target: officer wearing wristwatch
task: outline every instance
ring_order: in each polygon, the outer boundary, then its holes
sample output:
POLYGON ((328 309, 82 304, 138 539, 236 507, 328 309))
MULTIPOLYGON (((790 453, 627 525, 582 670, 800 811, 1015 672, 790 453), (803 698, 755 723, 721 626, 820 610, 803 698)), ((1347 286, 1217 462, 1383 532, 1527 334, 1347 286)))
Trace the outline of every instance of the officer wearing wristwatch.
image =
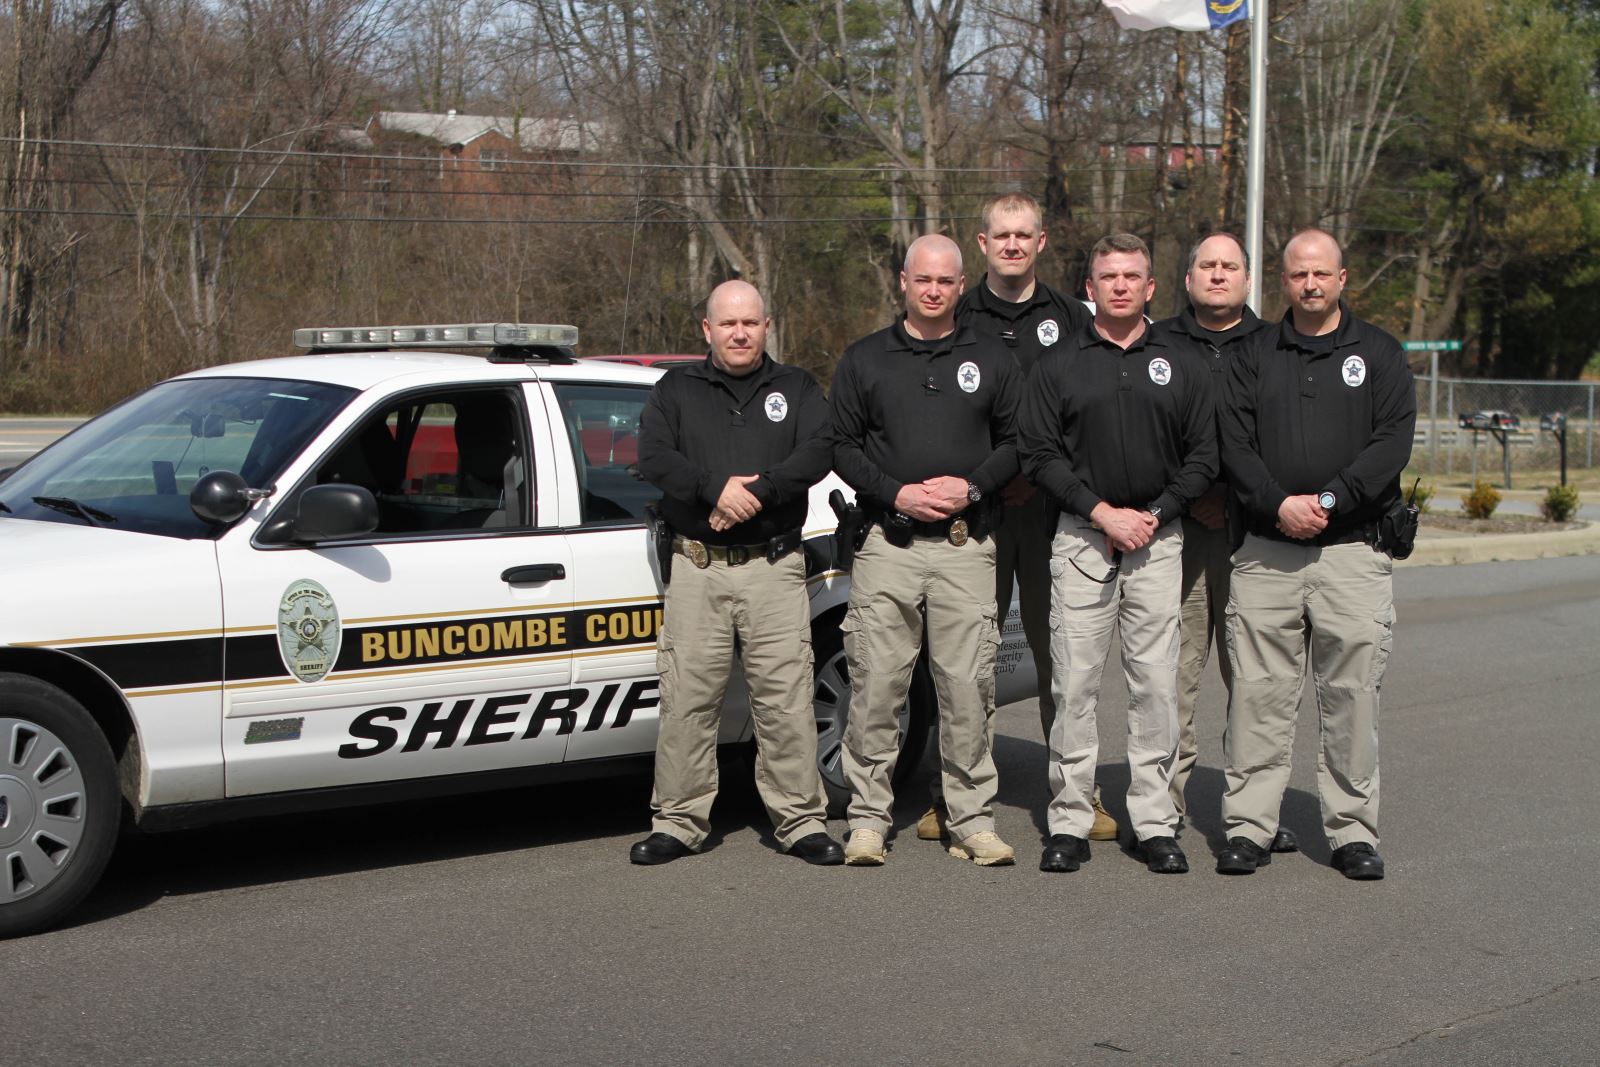
POLYGON ((1327 513, 1332 514, 1335 510, 1337 503, 1337 498, 1335 493, 1331 491, 1325 490, 1319 494, 1317 501, 1318 505, 1327 513))

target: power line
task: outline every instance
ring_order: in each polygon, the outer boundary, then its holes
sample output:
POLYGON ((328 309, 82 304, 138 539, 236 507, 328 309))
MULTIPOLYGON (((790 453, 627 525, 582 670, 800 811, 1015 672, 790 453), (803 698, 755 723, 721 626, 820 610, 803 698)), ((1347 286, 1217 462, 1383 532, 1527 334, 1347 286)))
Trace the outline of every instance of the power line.
MULTIPOLYGON (((365 166, 373 173, 388 175, 497 174, 522 161, 503 159, 366 155, 327 153, 272 163, 276 170, 326 173, 329 159, 337 162, 341 171, 365 166)), ((875 187, 889 181, 906 181, 911 173, 889 163, 876 168, 794 169, 791 181, 827 188, 853 184, 875 187)), ((1145 176, 1157 170, 1152 162, 1098 160, 1073 164, 1067 170, 1067 176, 1081 179, 1096 174, 1145 176)), ((631 171, 635 164, 599 162, 587 163, 565 162, 548 165, 581 170, 583 180, 639 180, 641 176, 631 171)), ((674 173, 695 172, 716 179, 746 170, 786 173, 783 168, 746 168, 717 164, 660 164, 651 166, 674 173)), ((1014 168, 975 168, 941 167, 936 172, 940 177, 986 175, 1043 179, 1045 173, 1014 168)), ((54 153, 56 160, 100 162, 106 157, 97 151, 70 150, 54 153)), ((17 142, 17 138, 0 138, 0 142, 17 142)), ((61 142, 70 148, 79 142, 61 142)), ((138 152, 114 147, 116 151, 138 152)))
MULTIPOLYGON (((534 162, 522 160, 302 152, 275 165, 276 170, 323 173, 329 160, 337 161, 343 171, 351 165, 365 165, 371 173, 386 176, 443 176, 494 175, 498 180, 506 170, 522 164, 582 170, 582 179, 593 183, 608 179, 637 181, 641 176, 633 172, 642 166, 666 173, 699 172, 714 180, 746 170, 795 175, 780 193, 766 188, 759 195, 765 198, 845 198, 868 195, 888 182, 905 182, 913 175, 889 163, 875 168, 778 167, 744 168, 718 164, 633 164, 622 162, 534 162), (838 186, 862 185, 863 192, 836 192, 838 186), (829 191, 808 192, 808 188, 829 191)), ((1120 175, 1149 178, 1161 172, 1155 161, 1129 161, 1124 159, 1075 163, 1066 170, 1066 177, 1077 182, 1120 175)), ((503 191, 390 188, 384 192, 471 196, 486 195, 633 198, 634 191, 573 190, 503 191)), ((0 143, 46 143, 64 146, 69 150, 56 153, 57 160, 101 162, 104 155, 81 149, 99 142, 49 141, 0 136, 0 143)), ((1044 172, 1002 167, 982 168, 940 167, 936 173, 943 178, 985 175, 1043 179, 1044 172)), ((105 179, 53 175, 38 180, 41 184, 116 185, 105 179)), ((1368 184, 1363 191, 1368 194, 1422 195, 1422 190, 1394 184, 1368 184)), ((152 147, 168 151, 189 151, 181 146, 126 146, 105 142, 105 148, 130 152, 152 147)), ((727 194, 714 190, 698 194, 673 190, 669 199, 713 198, 727 194)), ((947 195, 987 195, 990 185, 979 181, 980 192, 965 193, 946 182, 947 195)), ((1327 190, 1336 186, 1314 183, 1298 186, 1308 191, 1327 190)), ((203 150, 212 153, 234 153, 240 150, 215 148, 203 150)), ((1217 168, 1209 163, 1194 169, 1207 174, 1217 168)), ((216 182, 202 182, 200 188, 224 188, 216 182)), ((155 182, 156 189, 185 183, 155 182)), ((303 187, 272 185, 274 189, 297 190, 303 187)), ((1183 168, 1168 168, 1169 177, 1180 173, 1183 168)), ((267 150, 247 150, 275 155, 267 150)))
MULTIPOLYGON (((69 139, 4 137, 0 143, 25 143, 65 147, 130 150, 170 153, 177 152, 207 153, 234 156, 262 156, 274 158, 326 159, 423 162, 437 165, 442 157, 435 155, 418 155, 322 150, 301 150, 164 144, 145 142, 109 142, 69 139)), ((748 165, 653 163, 613 160, 590 163, 575 159, 537 160, 507 158, 496 163, 532 168, 615 167, 631 171, 737 171, 835 174, 844 173, 878 174, 905 169, 890 163, 868 166, 810 165, 748 165)), ((1045 171, 1025 172, 1020 168, 1005 166, 981 167, 941 167, 936 169, 941 173, 1010 174, 1031 173, 1043 178, 1045 171)))
MULTIPOLYGON (((258 221, 348 223, 489 224, 511 227, 552 225, 593 226, 648 224, 699 225, 716 223, 728 225, 799 225, 904 222, 920 223, 926 220, 920 216, 878 216, 822 218, 744 218, 652 217, 636 219, 631 217, 582 219, 569 217, 551 218, 462 216, 449 217, 353 215, 242 214, 175 212, 139 212, 96 209, 0 207, 0 214, 85 216, 91 217, 253 222, 258 221)), ((981 214, 941 217, 951 222, 981 219, 981 214)))
MULTIPOLYGON (((678 190, 651 192, 611 190, 534 188, 507 188, 479 189, 389 185, 373 183, 370 179, 367 184, 316 185, 270 183, 266 188, 276 194, 313 194, 349 197, 437 196, 464 199, 494 198, 517 199, 558 199, 634 200, 642 196, 647 200, 685 201, 727 199, 731 194, 715 190, 691 193, 678 190)), ((193 183, 175 179, 129 182, 103 177, 52 176, 34 181, 38 185, 51 187, 122 190, 135 185, 140 192, 182 190, 225 191, 232 187, 228 183, 214 180, 193 183)), ((878 190, 842 191, 801 189, 796 191, 777 191, 763 190, 756 194, 762 201, 785 200, 855 200, 883 194, 878 190)), ((979 194, 947 189, 946 196, 975 196, 979 194)), ((493 181, 494 172, 483 172, 493 181)))

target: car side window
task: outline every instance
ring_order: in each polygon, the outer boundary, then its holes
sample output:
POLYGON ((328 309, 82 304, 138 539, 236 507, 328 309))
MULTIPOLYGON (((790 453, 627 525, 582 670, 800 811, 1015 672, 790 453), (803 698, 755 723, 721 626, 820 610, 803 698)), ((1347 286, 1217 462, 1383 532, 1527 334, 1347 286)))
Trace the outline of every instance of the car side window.
POLYGON ((379 506, 378 535, 399 535, 452 530, 475 530, 525 526, 529 524, 530 470, 523 413, 513 394, 498 390, 475 390, 411 396, 368 415, 318 469, 316 483, 345 483, 363 486, 373 492, 379 506))
POLYGON ((553 387, 573 456, 579 484, 583 525, 609 525, 635 523, 645 520, 645 505, 660 499, 660 492, 641 477, 638 471, 639 416, 650 393, 649 387, 630 385, 560 383, 553 387))

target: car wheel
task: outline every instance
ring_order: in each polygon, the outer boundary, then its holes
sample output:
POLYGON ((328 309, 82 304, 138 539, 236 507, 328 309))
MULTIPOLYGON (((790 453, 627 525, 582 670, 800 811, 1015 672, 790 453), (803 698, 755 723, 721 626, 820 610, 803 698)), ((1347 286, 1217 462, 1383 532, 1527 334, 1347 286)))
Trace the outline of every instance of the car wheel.
MULTIPOLYGON (((813 630, 814 675, 813 704, 817 731, 818 761, 831 816, 842 817, 850 796, 842 764, 843 742, 848 723, 852 693, 849 668, 836 616, 817 623, 813 630)), ((925 652, 914 668, 908 699, 899 716, 901 746, 892 783, 897 790, 911 780, 920 769, 932 729, 937 720, 937 700, 925 652)))
POLYGON ((23 675, 0 673, 0 938, 43 930, 71 911, 96 884, 113 849, 119 829, 120 805, 113 757, 103 733, 78 701, 54 686, 23 675))

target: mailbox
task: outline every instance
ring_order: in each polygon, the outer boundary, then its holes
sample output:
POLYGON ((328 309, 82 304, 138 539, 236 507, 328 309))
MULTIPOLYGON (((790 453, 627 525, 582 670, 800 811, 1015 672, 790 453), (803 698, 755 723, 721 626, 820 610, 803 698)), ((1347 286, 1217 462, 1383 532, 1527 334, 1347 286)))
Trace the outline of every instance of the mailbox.
POLYGON ((1503 411, 1480 411, 1478 412, 1464 412, 1459 415, 1459 424, 1461 428, 1477 431, 1515 431, 1520 429, 1520 418, 1514 414, 1503 411))
POLYGON ((1556 438, 1559 446, 1560 462, 1560 485, 1567 486, 1567 454, 1566 421, 1565 413, 1558 411, 1541 415, 1540 424, 1541 431, 1552 433, 1556 438))
POLYGON ((1460 427, 1474 432, 1473 471, 1475 479, 1477 474, 1476 445, 1478 432, 1487 432, 1501 444, 1504 476, 1504 488, 1511 489, 1510 434, 1520 429, 1520 418, 1513 413, 1502 411, 1461 412, 1458 417, 1460 427))

